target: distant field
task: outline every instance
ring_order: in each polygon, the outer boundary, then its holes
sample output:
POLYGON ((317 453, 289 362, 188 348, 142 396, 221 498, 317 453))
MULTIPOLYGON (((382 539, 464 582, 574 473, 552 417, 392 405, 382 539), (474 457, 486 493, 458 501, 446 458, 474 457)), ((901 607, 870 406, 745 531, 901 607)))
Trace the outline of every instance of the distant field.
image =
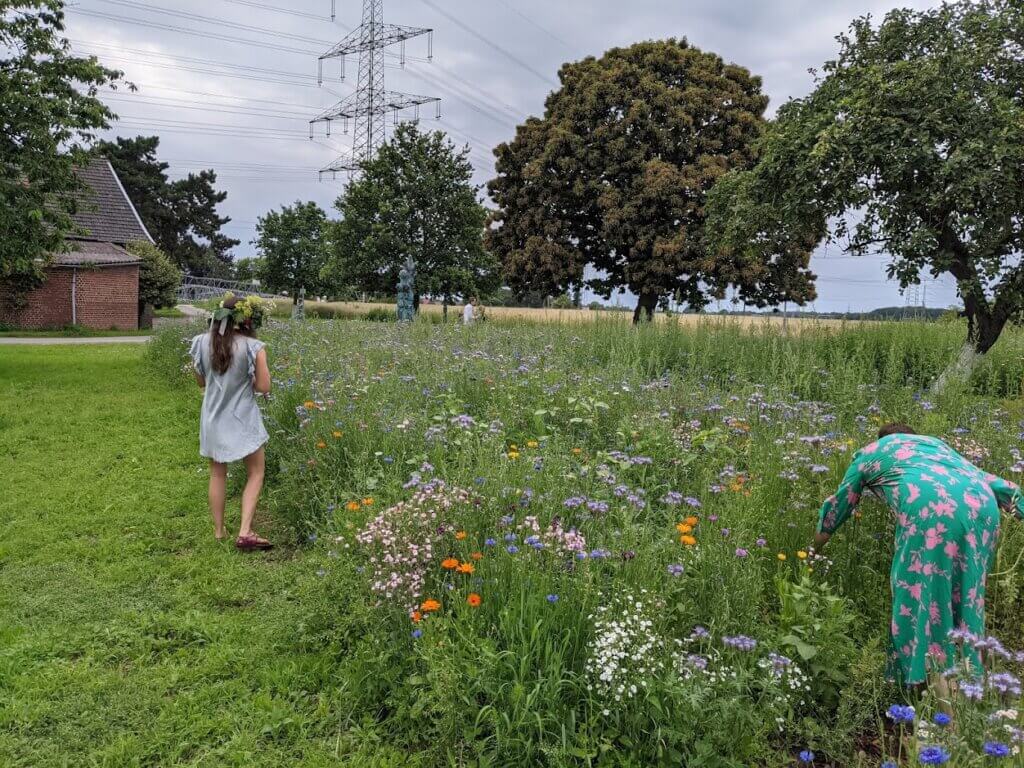
MULTIPOLYGON (((705 314, 666 315, 658 312, 655 316, 656 323, 674 322, 681 325, 694 326, 706 323, 721 323, 760 328, 767 326, 773 326, 800 329, 843 326, 877 321, 844 320, 809 318, 783 318, 777 315, 766 314, 762 316, 728 316, 705 314)), ((486 317, 497 320, 522 320, 540 322, 570 323, 609 322, 632 322, 632 311, 576 309, 545 309, 502 307, 485 307, 486 317)), ((374 312, 394 312, 394 304, 367 302, 324 302, 306 301, 305 306, 308 314, 319 314, 349 317, 362 317, 374 312)), ((426 315, 441 316, 443 308, 440 304, 421 304, 420 311, 426 315)), ((288 298, 274 301, 278 315, 291 313, 292 303, 288 298)), ((460 318, 462 305, 449 306, 449 316, 453 321, 460 318)))

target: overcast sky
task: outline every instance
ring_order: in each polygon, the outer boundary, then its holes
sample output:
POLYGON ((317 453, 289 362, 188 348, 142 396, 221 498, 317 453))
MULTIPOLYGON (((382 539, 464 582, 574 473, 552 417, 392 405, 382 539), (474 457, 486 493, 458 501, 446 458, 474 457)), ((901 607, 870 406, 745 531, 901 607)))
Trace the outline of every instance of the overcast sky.
MULTIPOLYGON (((314 200, 329 211, 345 180, 318 179, 317 171, 350 149, 351 137, 342 135, 337 124, 329 138, 318 125, 315 140, 309 141, 308 119, 354 90, 358 61, 348 61, 346 82, 339 81, 337 62, 327 62, 323 88, 316 83, 317 57, 360 23, 361 1, 337 0, 337 19, 331 22, 329 0, 75 0, 68 9, 68 34, 78 52, 95 54, 110 66, 121 69, 140 88, 134 95, 121 90, 107 100, 120 117, 111 135, 160 135, 162 159, 169 162, 172 177, 210 166, 218 172, 218 186, 229 193, 221 212, 233 218, 226 232, 241 241, 235 257, 251 255, 256 218, 268 210, 298 200, 314 200)), ((397 45, 386 59, 387 89, 442 97, 442 119, 425 109, 424 125, 447 130, 457 142, 470 144, 478 184, 493 175, 492 147, 513 137, 515 126, 529 115, 542 115, 544 98, 557 84, 557 69, 564 62, 644 39, 682 37, 762 76, 772 112, 789 98, 806 94, 813 87, 809 70, 836 54, 835 36, 856 16, 869 12, 877 16, 898 5, 924 8, 933 3, 911 0, 900 3, 874 0, 384 0, 385 23, 434 28, 434 61, 428 64, 426 38, 408 41, 406 69, 399 68, 397 45)), ((812 266, 819 276, 817 310, 829 311, 901 305, 907 300, 885 277, 885 257, 849 258, 834 245, 815 255, 812 266)), ((943 279, 920 290, 917 301, 942 308, 957 301, 952 283, 943 279)))

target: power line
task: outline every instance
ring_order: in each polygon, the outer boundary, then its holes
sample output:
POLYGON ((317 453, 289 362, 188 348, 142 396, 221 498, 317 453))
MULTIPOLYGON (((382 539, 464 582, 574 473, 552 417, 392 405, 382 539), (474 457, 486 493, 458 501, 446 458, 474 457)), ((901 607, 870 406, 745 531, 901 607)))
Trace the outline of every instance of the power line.
POLYGON ((315 54, 316 50, 294 48, 256 40, 242 38, 170 25, 113 14, 68 7, 68 12, 112 21, 132 23, 141 26, 181 33, 188 35, 244 44, 280 51, 305 55, 315 54))
POLYGON ((540 24, 504 0, 497 0, 501 5, 552 39, 560 43, 564 46, 571 52, 575 52, 576 48, 574 45, 544 26, 540 24))
POLYGON ((330 41, 285 32, 264 27, 249 25, 190 12, 182 11, 130 0, 97 0, 98 2, 125 7, 135 10, 146 11, 223 27, 296 40, 302 42, 310 42, 322 45, 331 45, 330 41))
POLYGON ((270 11, 279 13, 292 15, 300 17, 309 18, 319 21, 328 20, 329 16, 294 10, 284 8, 250 0, 223 0, 226 2, 270 11))
POLYGON ((468 33, 501 53, 527 71, 553 87, 557 88, 558 84, 507 50, 492 41, 440 7, 431 0, 422 0, 422 2, 468 33))

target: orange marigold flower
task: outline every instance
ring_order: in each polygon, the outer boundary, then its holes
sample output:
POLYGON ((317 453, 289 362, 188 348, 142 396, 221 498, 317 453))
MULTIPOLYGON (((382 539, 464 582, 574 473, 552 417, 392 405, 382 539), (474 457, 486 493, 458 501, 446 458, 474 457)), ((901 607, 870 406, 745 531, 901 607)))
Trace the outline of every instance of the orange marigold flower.
POLYGON ((362 504, 365 506, 369 506, 373 505, 374 501, 375 500, 371 497, 367 497, 362 499, 362 504))
POLYGON ((677 524, 676 528, 679 533, 683 534, 687 534, 691 533, 693 529, 691 524, 683 523, 677 524))
POLYGON ((422 617, 421 612, 415 609, 411 614, 411 620, 415 623, 421 622, 422 617))
POLYGON ((321 440, 316 443, 316 448, 318 449, 322 449, 326 448, 327 443, 321 440))
POLYGON ((455 538, 460 541, 465 540, 467 536, 466 532, 462 530, 455 532, 455 538))
POLYGON ((688 546, 694 546, 697 542, 696 538, 690 535, 685 534, 680 537, 680 541, 683 545, 688 546))
POLYGON ((359 502, 355 501, 349 501, 345 506, 348 511, 358 511, 360 507, 359 502))
POLYGON ((475 567, 471 563, 465 562, 457 566, 457 571, 462 574, 470 575, 475 571, 475 567))
POLYGON ((697 525, 699 521, 699 518, 695 516, 688 516, 684 521, 685 524, 692 527, 697 525))
POLYGON ((441 567, 447 570, 453 570, 459 566, 459 560, 453 557, 449 557, 442 561, 441 567))
POLYGON ((438 601, 431 599, 426 599, 421 605, 421 610, 425 613, 435 612, 440 609, 441 605, 438 601))
POLYGON ((478 561, 482 559, 483 558, 483 554, 481 552, 477 551, 478 552, 473 552, 470 556, 474 561, 478 561))
POLYGON ((317 405, 312 401, 305 401, 303 405, 308 410, 314 409, 317 405))
POLYGON ((581 454, 583 450, 577 447, 572 449, 572 454, 577 456, 581 454))
POLYGON ((478 594, 474 593, 470 593, 467 597, 467 603, 472 607, 478 607, 481 603, 481 598, 478 594))

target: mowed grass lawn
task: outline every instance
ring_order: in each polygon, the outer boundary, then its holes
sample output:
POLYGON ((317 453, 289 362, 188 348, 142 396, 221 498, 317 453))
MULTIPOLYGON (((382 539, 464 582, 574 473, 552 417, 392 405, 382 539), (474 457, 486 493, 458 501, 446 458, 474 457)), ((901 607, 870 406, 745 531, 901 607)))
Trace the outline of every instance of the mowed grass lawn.
MULTIPOLYGON (((315 575, 295 550, 243 556, 228 544, 215 544, 207 513, 205 467, 197 453, 196 420, 199 394, 174 390, 146 373, 141 346, 0 348, 0 766, 279 766, 374 765, 385 758, 375 750, 353 754, 340 736, 336 708, 319 692, 329 689, 331 660, 324 652, 304 654, 296 639, 303 620, 296 595, 315 575)), ((237 525, 238 498, 229 501, 229 519, 237 525)))

